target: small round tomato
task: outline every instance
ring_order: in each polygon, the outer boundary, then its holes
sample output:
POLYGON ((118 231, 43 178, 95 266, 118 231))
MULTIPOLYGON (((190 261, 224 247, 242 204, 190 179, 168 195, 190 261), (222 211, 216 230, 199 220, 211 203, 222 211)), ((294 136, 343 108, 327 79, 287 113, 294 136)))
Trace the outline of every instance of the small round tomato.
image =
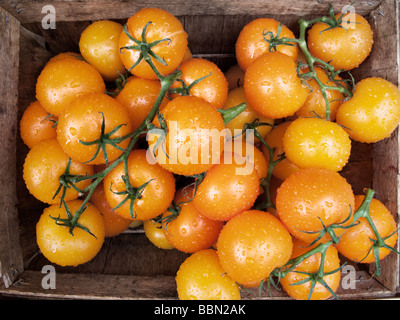
POLYGON ((357 83, 353 97, 342 104, 338 108, 336 121, 346 129, 353 140, 368 143, 373 143, 389 137, 393 131, 397 128, 400 121, 400 91, 395 85, 388 81, 381 78, 371 77, 373 78, 366 78, 357 83))
MULTIPOLYGON (((330 28, 326 23, 316 23, 309 29, 307 42, 310 53, 314 56, 334 66, 336 70, 342 69, 349 70, 358 67, 369 55, 372 49, 373 41, 373 32, 367 20, 359 14, 353 13, 346 13, 343 17, 342 22, 338 27, 330 28)), ((342 13, 338 13, 335 17, 337 19, 342 13)))
MULTIPOLYGON (((62 191, 55 197, 54 197, 60 185, 60 178, 66 171, 69 159, 55 138, 44 140, 32 147, 25 158, 23 170, 23 178, 30 193, 37 199, 45 203, 52 204, 59 204, 62 191)), ((82 164, 72 160, 70 165, 69 174, 74 175, 93 175, 92 165, 82 164)), ((66 191, 64 201, 74 200, 79 197, 79 192, 70 186, 66 191)), ((75 184, 80 190, 84 189, 90 184, 91 180, 85 180, 75 184)))
POLYGON ((86 93, 104 93, 106 90, 104 80, 98 71, 91 65, 84 61, 74 59, 62 59, 46 64, 39 76, 36 85, 36 97, 45 110, 56 117, 75 99, 79 96, 86 93))
MULTIPOLYGON (((351 223, 351 219, 346 220, 354 210, 354 196, 351 185, 341 176, 336 172, 322 168, 316 168, 312 167, 299 170, 288 177, 280 186, 277 191, 276 202, 276 208, 280 219, 284 224, 293 236, 305 242, 310 243, 319 237, 319 231, 323 229, 322 223, 326 226, 337 224, 347 225, 351 223)), ((330 240, 330 236, 326 234, 319 240, 322 242, 330 240)), ((343 233, 344 229, 340 228, 334 230, 337 236, 343 233)))
MULTIPOLYGON (((89 230, 92 234, 78 227, 74 228, 71 235, 69 227, 56 224, 55 218, 66 219, 68 218, 65 206, 53 205, 44 210, 36 226, 36 231, 37 243, 42 254, 51 262, 61 266, 76 266, 87 262, 93 259, 100 250, 104 242, 105 234, 105 229, 103 217, 94 206, 88 205, 77 221, 89 230)), ((67 201, 67 205, 72 215, 79 209, 83 201, 80 200, 67 201)))
POLYGON ((246 70, 244 84, 245 93, 248 101, 255 111, 263 115, 272 119, 282 118, 293 115, 305 102, 309 92, 307 88, 302 83, 297 74, 296 68, 296 63, 288 56, 280 52, 268 52, 257 58, 246 70))
MULTIPOLYGON (((321 253, 315 253, 300 263, 290 272, 284 277, 280 279, 280 283, 288 295, 297 300, 325 300, 330 298, 333 296, 324 285, 319 282, 316 282, 314 287, 312 287, 312 281, 306 281, 312 274, 316 274, 318 272, 322 262, 321 259, 321 253), (305 281, 303 284, 299 282, 305 281), (310 294, 311 289, 312 290, 311 297, 310 294)), ((338 252, 332 244, 326 250, 323 268, 324 274, 331 272, 333 273, 325 275, 322 277, 327 286, 335 293, 339 287, 341 279, 340 262, 338 252), (332 272, 336 270, 338 272, 332 272)), ((291 258, 292 259, 296 258, 307 252, 316 246, 316 245, 309 247, 307 243, 302 242, 296 239, 293 239, 293 250, 291 258)))
POLYGON ((231 90, 238 87, 242 87, 244 84, 244 77, 245 73, 240 67, 238 64, 232 66, 225 72, 225 76, 227 80, 228 84, 228 89, 231 90))
POLYGON ((249 163, 246 158, 236 153, 223 152, 220 162, 208 170, 204 179, 199 186, 193 200, 194 204, 201 214, 211 219, 225 221, 242 212, 251 208, 255 202, 259 193, 259 178, 253 164, 249 163))
MULTIPOLYGON (((206 59, 200 58, 192 58, 182 63, 179 68, 182 73, 179 79, 171 85, 171 89, 183 87, 181 81, 183 81, 186 86, 190 86, 192 83, 201 78, 206 77, 191 87, 187 95, 196 96, 202 98, 216 108, 222 108, 224 105, 227 98, 228 90, 228 84, 224 74, 216 64, 206 59)), ((179 95, 177 94, 172 94, 173 99, 179 95)))
MULTIPOLYGON (((266 41, 271 39, 271 34, 276 38, 278 31, 280 22, 270 18, 259 18, 253 20, 246 25, 244 27, 239 34, 236 44, 235 50, 238 63, 243 70, 246 70, 253 61, 263 54, 270 51, 278 51, 285 54, 295 61, 297 59, 298 51, 298 46, 291 42, 290 45, 279 45, 274 48, 270 47, 270 43, 266 41)), ((293 33, 289 28, 282 24, 278 38, 289 38, 294 39, 295 37, 293 33)))
POLYGON ((104 180, 104 189, 107 201, 114 210, 124 218, 134 220, 147 220, 152 219, 165 212, 170 205, 174 197, 175 191, 175 179, 173 174, 164 169, 158 164, 151 164, 147 161, 146 150, 140 149, 131 151, 128 157, 127 163, 129 175, 129 180, 132 190, 127 190, 125 174, 124 162, 119 163, 116 167, 107 174, 104 180))
MULTIPOLYGON (((268 125, 263 125, 256 128, 259 134, 264 138, 272 128, 274 120, 262 115, 262 114, 257 113, 249 103, 246 97, 244 87, 239 87, 229 91, 225 105, 224 104, 223 109, 228 109, 236 106, 242 103, 246 103, 246 109, 243 111, 226 125, 227 128, 230 129, 232 136, 235 136, 242 131, 246 123, 251 123, 258 119, 260 123, 265 123, 268 125)), ((254 137, 255 142, 259 141, 258 138, 254 137)), ((245 138, 245 135, 242 136, 245 138)))
POLYGON ((292 237, 282 223, 270 213, 256 210, 249 210, 241 213, 229 220, 224 226, 219 236, 217 244, 218 255, 223 268, 232 279, 238 283, 247 287, 255 287, 259 286, 261 281, 265 280, 274 269, 282 266, 289 260, 292 250, 292 237))
MULTIPOLYGON (((171 73, 178 68, 184 57, 187 50, 187 35, 180 21, 172 14, 162 9, 154 8, 143 8, 128 19, 126 26, 131 37, 140 41, 146 40, 149 44, 156 41, 165 40, 151 47, 152 52, 165 61, 165 65, 161 63, 152 57, 150 57, 157 70, 164 76, 171 73), (142 39, 142 32, 147 24, 147 27, 145 35, 145 39, 142 39)), ((138 45, 129 38, 127 34, 123 31, 120 36, 119 42, 121 59, 123 63, 128 71, 138 60, 141 52, 134 49, 127 49, 126 47, 138 45)), ((155 73, 144 59, 130 71, 131 73, 139 77, 150 79, 158 79, 155 73)))
POLYGON ((313 167, 319 167, 329 169, 333 171, 339 171, 347 164, 351 151, 351 141, 346 131, 336 123, 318 118, 298 118, 291 123, 286 130, 283 139, 283 147, 287 158, 293 163, 300 168, 313 167))
MULTIPOLYGON (((161 90, 161 84, 159 80, 152 80, 131 76, 123 88, 115 98, 119 102, 129 111, 132 124, 132 131, 138 129, 152 108, 161 90)), ((160 106, 161 110, 167 103, 169 99, 165 98, 164 99, 160 106)))
MULTIPOLYGON (((319 86, 315 79, 307 80, 307 82, 310 86, 310 92, 304 104, 296 113, 297 116, 302 117, 312 117, 316 115, 321 118, 326 119, 326 103, 319 86)), ((337 109, 344 100, 344 96, 340 91, 329 89, 325 91, 329 102, 330 118, 331 121, 335 121, 337 109)), ((338 86, 337 84, 329 79, 325 71, 319 67, 315 68, 316 75, 321 82, 326 85, 331 86, 338 86)), ((337 76, 334 80, 341 81, 341 78, 337 76)), ((309 70, 305 70, 302 72, 306 72, 309 70)))
MULTIPOLYGON (((159 164, 167 170, 176 174, 188 176, 199 174, 204 172, 211 168, 215 162, 218 162, 224 146, 226 129, 221 115, 216 108, 202 98, 191 96, 182 96, 174 99, 167 104, 161 111, 163 117, 168 131, 162 141, 156 146, 158 139, 162 139, 159 129, 150 130, 147 137, 151 153, 155 155, 159 164)), ((156 117, 153 122, 157 127, 161 126, 156 117)))
MULTIPOLYGON (((284 121, 278 125, 273 128, 267 135, 265 139, 266 142, 271 149, 275 149, 274 154, 273 160, 276 161, 284 152, 283 143, 283 139, 285 132, 287 128, 293 121, 284 121)), ((281 180, 285 180, 288 176, 295 172, 299 170, 299 167, 292 162, 286 157, 276 164, 273 169, 272 175, 281 180)), ((268 149, 263 145, 262 147, 262 151, 268 163, 270 158, 268 149)))
MULTIPOLYGON (((359 218, 357 224, 350 228, 341 236, 339 244, 336 247, 341 254, 349 259, 359 263, 371 263, 375 261, 374 252, 370 250, 373 244, 373 240, 377 239, 365 217, 359 218)), ((374 197, 370 204, 369 210, 370 216, 380 236, 389 247, 393 247, 397 244, 398 233, 396 231, 398 227, 391 213, 384 204, 374 197)), ((355 195, 355 210, 357 210, 361 205, 365 197, 364 195, 355 195)), ((379 248, 379 260, 384 259, 391 251, 386 248, 379 248)))
POLYGON ((116 236, 127 230, 130 225, 132 221, 131 219, 126 219, 117 214, 111 207, 106 199, 103 185, 101 182, 95 189, 93 193, 90 198, 90 203, 95 206, 104 218, 105 226, 105 237, 111 237, 116 236))
POLYGON ((162 223, 160 222, 156 222, 155 220, 152 219, 143 221, 143 228, 147 239, 157 247, 161 249, 169 250, 170 249, 174 249, 174 247, 166 238, 163 229, 162 223))
POLYGON ((32 148, 36 144, 43 140, 52 138, 56 138, 57 133, 56 132, 55 122, 57 121, 57 118, 48 114, 38 101, 33 101, 27 108, 24 112, 21 118, 20 123, 20 134, 21 138, 25 144, 28 148, 32 148))
POLYGON ((223 222, 210 219, 202 215, 190 199, 192 192, 192 188, 189 187, 178 190, 174 198, 175 205, 179 206, 179 214, 171 220, 166 219, 169 215, 170 217, 172 212, 166 211, 163 216, 165 219, 163 224, 163 228, 166 239, 177 249, 187 253, 191 253, 210 248, 215 243, 222 228, 223 222))
MULTIPOLYGON (((80 96, 76 99, 60 114, 57 129, 57 139, 64 150, 71 158, 82 163, 97 164, 104 164, 106 159, 102 149, 96 154, 100 144, 87 145, 82 143, 91 143, 101 138, 103 120, 104 118, 104 134, 108 134, 120 125, 121 127, 108 138, 111 139, 122 137, 131 132, 131 123, 129 115, 125 107, 113 98, 103 93, 93 93, 80 96)), ((130 139, 126 139, 121 142, 116 144, 117 148, 111 144, 106 144, 106 150, 108 161, 112 162, 124 152, 118 148, 124 149, 128 146, 130 139)))
POLYGON ((79 44, 80 51, 84 59, 98 70, 103 77, 105 81, 115 81, 118 77, 126 71, 120 57, 119 48, 119 38, 122 31, 123 33, 123 26, 117 22, 106 20, 102 20, 91 23, 81 34, 79 44))
POLYGON ((176 276, 176 281, 178 296, 180 300, 240 300, 240 289, 237 283, 230 278, 225 272, 220 263, 217 252, 213 249, 206 249, 197 252, 188 257, 180 266, 176 276))

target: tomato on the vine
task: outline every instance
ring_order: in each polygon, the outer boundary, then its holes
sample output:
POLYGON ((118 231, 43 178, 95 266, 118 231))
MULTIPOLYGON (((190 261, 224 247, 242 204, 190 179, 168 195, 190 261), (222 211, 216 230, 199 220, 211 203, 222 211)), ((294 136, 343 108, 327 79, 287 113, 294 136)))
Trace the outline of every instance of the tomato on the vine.
MULTIPOLYGON (((343 17, 340 25, 332 28, 328 25, 322 22, 316 23, 309 29, 307 41, 309 51, 314 56, 334 66, 336 70, 342 69, 349 70, 358 67, 370 54, 374 41, 373 36, 373 32, 369 23, 364 17, 356 13, 346 13, 343 17)), ((334 18, 338 19, 341 13, 337 13, 334 18)))
MULTIPOLYGON (((161 84, 159 80, 151 80, 132 76, 128 78, 126 83, 122 89, 115 98, 119 102, 126 108, 130 116, 132 124, 132 130, 138 129, 152 108, 161 90, 161 84)), ((170 101, 165 97, 160 106, 160 110, 170 101)))
MULTIPOLYGON (((196 96, 202 98, 218 109, 223 107, 227 98, 228 90, 228 83, 223 72, 221 70, 216 64, 206 59, 200 58, 192 58, 182 63, 179 67, 179 69, 182 73, 179 79, 172 84, 171 89, 182 88, 182 80, 186 86, 191 87, 188 93, 184 93, 192 96, 196 96), (202 80, 191 86, 192 83, 202 78, 202 80)), ((179 94, 175 93, 171 94, 172 98, 179 96, 179 94)))
POLYGON ((98 211, 100 212, 104 219, 105 225, 105 237, 112 237, 118 235, 127 230, 130 225, 132 221, 131 219, 127 219, 122 217, 115 212, 111 207, 106 198, 104 190, 103 183, 100 183, 95 189, 90 199, 90 203, 95 206, 98 211))
MULTIPOLYGON (((25 158, 23 170, 23 178, 27 188, 32 195, 37 199, 45 203, 52 204, 59 204, 63 192, 56 193, 60 186, 60 177, 65 174, 68 164, 69 158, 55 138, 44 140, 32 147, 25 158)), ((69 175, 79 175, 84 176, 93 174, 93 166, 87 164, 83 164, 72 160, 70 164, 69 175)), ((79 191, 69 186, 66 190, 64 200, 67 201, 77 199, 79 195, 79 191)), ((83 190, 90 184, 91 180, 85 180, 74 184, 78 189, 83 190)))
MULTIPOLYGON (((260 114, 254 110, 254 109, 248 101, 246 97, 244 87, 239 87, 229 91, 226 101, 222 109, 229 109, 234 107, 242 103, 246 103, 246 107, 244 111, 243 111, 233 119, 227 123, 226 127, 231 130, 232 137, 236 136, 239 133, 244 129, 244 125, 247 123, 251 124, 258 119, 259 123, 264 123, 256 128, 259 134, 264 138, 271 130, 274 124, 274 120, 260 114)), ((259 142, 258 138, 254 137, 254 142, 259 142)), ((242 136, 245 138, 245 135, 242 136)))
POLYGON ((175 191, 175 179, 172 173, 164 169, 156 163, 152 164, 147 161, 146 150, 142 149, 132 150, 127 159, 127 171, 130 176, 126 177, 124 162, 119 163, 115 168, 108 173, 104 179, 104 191, 108 202, 113 209, 124 218, 134 220, 147 220, 152 219, 165 212, 170 205, 174 197, 175 191))
MULTIPOLYGON (((36 226, 36 238, 40 251, 50 262, 55 263, 61 266, 76 266, 87 262, 93 259, 99 252, 104 242, 105 232, 104 219, 96 208, 91 205, 87 206, 79 218, 79 224, 88 229, 87 231, 79 227, 75 227, 70 234, 70 228, 67 226, 58 225, 54 219, 67 219, 68 215, 64 205, 62 206, 54 204, 44 210, 36 226)), ((79 209, 83 202, 82 200, 73 200, 66 203, 72 216, 74 216, 76 211, 79 209)))
MULTIPOLYGON (((296 115, 300 117, 310 117, 317 116, 324 119, 326 118, 326 103, 320 88, 316 80, 314 78, 306 81, 310 87, 310 92, 303 106, 297 111, 296 110, 296 115)), ((344 97, 342 93, 338 90, 330 89, 325 90, 329 104, 330 116, 330 120, 334 121, 336 117, 336 113, 339 106, 344 101, 344 97)), ((321 82, 325 85, 335 87, 339 87, 339 83, 342 79, 338 76, 335 77, 335 81, 330 80, 326 72, 320 67, 316 67, 315 70, 316 75, 321 82)), ((303 71, 304 73, 310 71, 307 69, 303 71)))
MULTIPOLYGON (((284 224, 293 236, 305 242, 310 243, 319 237, 319 232, 326 226, 330 226, 336 224, 343 226, 351 223, 351 219, 348 219, 354 210, 354 196, 351 185, 338 173, 328 169, 311 167, 299 170, 288 177, 280 186, 277 191, 276 204, 276 208, 280 219, 284 224)), ((330 240, 330 236, 327 232, 320 240, 322 242, 330 240)), ((335 232, 337 236, 343 233, 345 229, 336 227, 335 232)))
POLYGON ((271 47, 271 44, 266 40, 270 40, 275 37, 282 38, 284 37, 294 39, 295 37, 292 31, 286 26, 274 19, 270 18, 259 18, 253 20, 244 26, 237 39, 235 47, 236 56, 238 63, 243 70, 246 70, 251 63, 264 53, 271 51, 278 51, 283 53, 290 57, 294 61, 296 61, 298 54, 298 49, 297 45, 293 43, 277 45, 276 47, 271 47), (278 29, 279 31, 279 37, 278 34, 278 29))
MULTIPOLYGON (((151 47, 152 52, 165 62, 165 64, 158 61, 154 58, 150 57, 157 70, 164 76, 175 71, 183 59, 187 50, 187 35, 180 21, 172 14, 162 9, 156 8, 143 8, 129 18, 126 25, 130 36, 139 41, 145 41, 149 44, 161 40, 165 40, 151 47), (145 39, 142 39, 142 32, 146 25, 145 39)), ((129 38, 127 34, 123 31, 120 36, 119 43, 121 59, 126 69, 131 69, 131 73, 136 76, 148 79, 157 79, 157 75, 152 69, 147 62, 143 59, 132 69, 142 53, 138 50, 126 48, 132 46, 138 45, 129 38)))
MULTIPOLYGON (((341 236, 339 244, 336 246, 339 252, 344 256, 353 261, 361 263, 371 263, 375 261, 374 250, 371 250, 374 242, 377 238, 365 217, 361 217, 354 226, 346 230, 346 232, 341 236)), ((397 242, 398 234, 396 231, 398 227, 396 222, 392 214, 382 202, 375 198, 372 198, 369 208, 369 213, 378 233, 386 245, 393 248, 397 242)), ((361 205, 365 197, 364 195, 355 195, 355 210, 357 210, 361 205)), ((384 259, 391 251, 387 248, 381 247, 379 250, 379 260, 384 259)))
POLYGON ((40 104, 37 100, 30 104, 24 112, 21 118, 20 123, 20 134, 21 138, 28 148, 32 148, 36 144, 43 140, 52 138, 56 138, 56 124, 57 118, 48 114, 44 108, 40 104))
POLYGON ((305 102, 309 92, 306 86, 302 84, 301 80, 298 76, 296 71, 297 67, 295 62, 291 58, 285 54, 280 52, 267 52, 259 57, 246 69, 244 83, 245 92, 247 99, 253 108, 259 113, 272 119, 282 118, 294 115, 295 112, 300 109, 305 102))
MULTIPOLYGON (((325 300, 331 298, 333 294, 325 287, 328 286, 332 292, 336 292, 339 287, 341 279, 340 262, 338 252, 332 244, 326 250, 323 263, 323 275, 322 280, 325 282, 326 286, 317 281, 313 287, 312 277, 319 271, 322 262, 321 253, 316 253, 307 258, 300 263, 290 272, 284 277, 280 279, 280 283, 288 295, 297 300, 325 300)), ((308 246, 308 244, 297 239, 293 239, 293 250, 291 258, 292 259, 299 257, 315 247, 317 245, 308 246)))
MULTIPOLYGON (((157 161, 162 167, 175 174, 190 176, 202 173, 208 170, 218 161, 220 156, 223 151, 225 139, 225 127, 222 116, 210 103, 201 98, 193 96, 181 96, 170 101, 160 112, 164 120, 167 131, 165 135, 159 132, 159 129, 152 130, 148 133, 147 138, 149 145, 149 151, 156 156, 157 161)), ((163 124, 159 123, 157 116, 153 122, 158 129, 163 124)))
POLYGON ((106 163, 106 158, 110 163, 120 156, 128 145, 130 140, 129 138, 122 141, 116 141, 113 145, 111 140, 123 137, 132 131, 131 121, 127 110, 117 101, 113 98, 103 93, 94 93, 80 96, 73 101, 68 106, 59 116, 57 128, 57 139, 64 150, 71 158, 81 163, 98 164, 102 164, 106 163), (93 143, 102 139, 102 135, 106 135, 111 142, 105 144, 106 155, 99 143, 93 143), (117 127, 117 131, 112 133, 117 127), (103 122, 104 124, 104 133, 103 130, 103 122))
MULTIPOLYGON (((269 147, 274 150, 273 161, 277 161, 284 153, 283 138, 286 130, 288 126, 293 122, 291 121, 284 121, 273 128, 267 135, 265 139, 266 142, 269 147)), ((279 179, 283 181, 290 175, 295 172, 301 169, 286 157, 285 157, 277 163, 275 165, 272 172, 272 175, 279 179)), ((270 157, 268 149, 263 145, 262 147, 262 151, 265 157, 268 162, 270 161, 270 157)))

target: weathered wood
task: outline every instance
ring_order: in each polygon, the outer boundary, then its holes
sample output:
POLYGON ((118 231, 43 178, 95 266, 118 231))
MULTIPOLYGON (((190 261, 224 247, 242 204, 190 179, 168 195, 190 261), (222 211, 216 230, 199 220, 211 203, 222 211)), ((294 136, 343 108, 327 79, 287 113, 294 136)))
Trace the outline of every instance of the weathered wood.
MULTIPOLYGON (((198 15, 238 15, 275 14, 286 15, 291 14, 299 16, 310 15, 320 13, 325 13, 330 3, 333 3, 335 11, 339 11, 350 3, 348 0, 338 0, 334 1, 326 0, 290 0, 280 1, 244 0, 216 0, 212 1, 206 0, 165 0, 163 1, 151 0, 122 1, 117 4, 112 0, 94 1, 96 0, 84 1, 74 0, 49 2, 45 0, 33 1, 23 0, 18 1, 16 7, 14 2, 2 0, 0 4, 23 23, 41 22, 46 13, 42 13, 42 8, 46 5, 52 4, 56 10, 57 17, 57 21, 82 21, 106 19, 125 19, 135 12, 144 7, 157 7, 162 8, 178 16, 189 15, 193 16, 198 15)), ((381 1, 359 0, 354 5, 356 11, 363 15, 368 13, 375 9, 381 1)))
MULTIPOLYGON (((16 283, 6 290, 0 287, 0 293, 7 296, 40 299, 61 299, 114 300, 121 299, 125 300, 150 299, 157 299, 168 300, 177 299, 176 284, 173 276, 125 276, 117 275, 56 273, 55 289, 43 289, 42 284, 42 280, 46 274, 39 271, 26 270, 16 283)), ((357 271, 355 279, 355 289, 347 289, 339 288, 337 292, 338 297, 342 300, 363 299, 370 299, 388 297, 395 297, 394 293, 388 290, 365 271, 357 271)), ((243 299, 261 299, 265 300, 276 299, 291 299, 282 289, 278 290, 271 287, 271 297, 267 291, 263 291, 260 297, 257 289, 243 290, 241 293, 243 299)))
POLYGON ((18 78, 19 56, 19 40, 20 24, 18 20, 8 14, 4 9, 0 8, 0 72, 2 79, 2 83, 0 87, 0 143, 1 147, 0 166, 0 184, 2 188, 0 195, 0 206, 1 210, 0 219, 0 275, 3 283, 7 287, 15 280, 19 273, 23 271, 23 264, 19 239, 16 178, 16 154, 17 120, 18 78))

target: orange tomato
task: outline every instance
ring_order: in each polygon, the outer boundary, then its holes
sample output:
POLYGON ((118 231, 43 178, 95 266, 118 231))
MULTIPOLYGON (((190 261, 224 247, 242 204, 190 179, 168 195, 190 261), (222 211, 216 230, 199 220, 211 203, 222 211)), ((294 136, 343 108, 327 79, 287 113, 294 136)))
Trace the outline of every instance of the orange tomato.
MULTIPOLYGON (((358 221, 359 223, 348 229, 342 236, 339 243, 336 247, 340 253, 349 259, 357 262, 366 263, 371 263, 375 261, 373 250, 369 251, 373 244, 373 240, 377 239, 366 219, 362 217, 358 221)), ((390 247, 394 247, 396 245, 398 236, 397 231, 397 224, 391 213, 383 203, 374 197, 370 203, 369 211, 371 218, 379 234, 383 238, 388 238, 383 241, 390 247), (393 235, 389 237, 393 233, 393 235)), ((365 197, 364 195, 356 195, 355 200, 355 211, 359 208, 365 197)), ((391 251, 386 248, 379 248, 379 260, 384 259, 391 251)))
MULTIPOLYGON (((277 191, 276 204, 276 208, 280 219, 284 224, 293 236, 305 242, 310 243, 315 240, 319 235, 318 231, 323 229, 322 223, 326 226, 340 223, 344 223, 354 209, 354 196, 351 185, 341 176, 336 172, 327 169, 311 167, 299 170, 288 177, 280 186, 277 191)), ((330 236, 326 233, 319 241, 324 242, 330 240, 330 236)), ((345 229, 334 229, 337 236, 343 233, 345 229)), ((349 219, 345 225, 350 224, 352 219, 349 219)))
POLYGON ((274 269, 282 266, 289 260, 292 250, 292 237, 282 223, 270 213, 256 210, 249 210, 241 213, 229 220, 224 226, 218 238, 217 247, 218 254, 222 267, 231 278, 238 283, 247 287, 255 287, 259 286, 261 281, 265 280, 274 269))
MULTIPOLYGON (((316 23, 309 29, 307 39, 308 49, 312 55, 334 66, 336 70, 342 69, 347 70, 357 68, 370 54, 374 42, 372 29, 367 20, 362 16, 356 13, 346 13, 343 17, 341 24, 337 27, 330 29, 328 25, 324 23, 316 23)), ((336 19, 342 14, 338 12, 335 16, 336 19)))
POLYGON ((47 112, 55 116, 60 115, 63 110, 75 99, 81 95, 87 93, 104 93, 106 90, 104 80, 98 71, 91 65, 84 61, 74 59, 62 59, 46 64, 39 76, 36 85, 36 98, 47 112))
MULTIPOLYGON (((324 285, 317 281, 312 289, 312 281, 308 281, 303 283, 298 282, 303 281, 311 276, 304 273, 314 274, 318 272, 322 262, 321 253, 316 253, 303 261, 284 277, 279 280, 283 288, 288 294, 288 295, 297 300, 325 300, 330 298, 333 296, 324 285), (310 294, 311 289, 312 290, 311 297, 310 294)), ((326 251, 323 268, 323 272, 325 273, 334 272, 329 274, 323 276, 323 280, 332 291, 336 292, 340 285, 341 277, 340 266, 340 260, 337 251, 333 245, 330 245, 326 251)), ((309 247, 307 243, 294 239, 293 242, 293 250, 291 258, 292 259, 296 258, 315 247, 316 245, 309 247)))
POLYGON ((180 266, 176 276, 176 281, 178 296, 180 300, 240 300, 240 290, 238 284, 226 274, 219 261, 217 252, 212 249, 206 249, 197 252, 188 257, 180 266))
POLYGON ((111 207, 106 199, 103 185, 101 182, 95 189, 93 193, 90 198, 90 203, 94 205, 104 218, 105 226, 105 237, 111 237, 116 236, 127 230, 132 221, 131 219, 126 219, 117 214, 111 207))
POLYGON ((48 114, 38 101, 33 101, 27 108, 24 112, 20 121, 20 134, 21 138, 26 145, 31 148, 38 143, 43 140, 52 138, 56 138, 57 133, 56 132, 55 122, 57 121, 57 118, 48 114))
MULTIPOLYGON (((68 219, 68 217, 64 206, 52 205, 44 210, 36 226, 36 240, 41 253, 52 263, 62 266, 76 266, 87 262, 93 259, 99 252, 104 242, 105 232, 104 220, 98 210, 93 206, 89 205, 79 218, 78 223, 89 229, 92 234, 78 227, 73 228, 73 234, 70 233, 69 227, 57 225, 54 218, 68 219)), ((82 200, 67 201, 67 205, 73 217, 82 204, 82 200)))
MULTIPOLYGON (((253 61, 263 54, 270 51, 278 51, 285 54, 295 61, 297 59, 298 51, 297 45, 283 45, 285 44, 279 45, 274 49, 270 48, 270 44, 264 39, 271 39, 270 35, 263 35, 269 32, 276 38, 280 22, 270 18, 259 18, 253 20, 243 27, 237 39, 235 49, 238 63, 243 70, 246 70, 253 61)), ((281 25, 281 28, 279 38, 295 38, 295 37, 292 31, 284 25, 281 25)))
POLYGON ((296 64, 290 57, 283 53, 279 52, 268 52, 257 58, 246 70, 244 84, 245 93, 248 101, 257 112, 272 119, 282 118, 294 115, 296 111, 300 109, 305 102, 307 98, 309 91, 302 83, 297 74, 296 68, 296 64))

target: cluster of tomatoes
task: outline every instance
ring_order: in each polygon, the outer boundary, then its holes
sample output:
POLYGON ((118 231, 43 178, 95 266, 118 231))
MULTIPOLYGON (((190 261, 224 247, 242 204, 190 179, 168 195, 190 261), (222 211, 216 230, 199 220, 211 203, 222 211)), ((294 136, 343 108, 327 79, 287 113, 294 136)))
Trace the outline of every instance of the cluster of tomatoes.
POLYGON ((340 174, 351 154, 351 140, 371 143, 387 138, 400 122, 400 90, 382 78, 363 79, 352 89, 350 81, 340 77, 341 71, 354 69, 366 59, 372 49, 373 33, 367 21, 358 14, 352 22, 343 14, 312 21, 302 21, 300 38, 279 22, 268 18, 257 19, 244 26, 236 42, 237 64, 224 74, 218 66, 206 59, 193 57, 188 47, 188 36, 179 20, 163 9, 145 8, 130 16, 125 26, 112 21, 95 21, 82 32, 79 44, 80 53, 60 53, 46 64, 37 80, 35 101, 24 112, 20 126, 21 138, 30 149, 24 164, 23 178, 31 194, 48 205, 37 224, 37 243, 44 256, 52 263, 75 266, 91 260, 100 250, 105 238, 118 235, 137 222, 142 223, 147 238, 159 248, 179 250, 190 254, 175 275, 179 299, 240 299, 241 287, 256 287, 275 276, 288 294, 296 299, 326 299, 334 296, 340 284, 340 254, 357 262, 370 263, 382 259, 392 251, 397 239, 397 224, 385 206, 370 195, 354 195, 351 186, 340 174), (254 133, 254 143, 248 139, 254 133), (307 40, 304 33, 309 28, 307 40))

